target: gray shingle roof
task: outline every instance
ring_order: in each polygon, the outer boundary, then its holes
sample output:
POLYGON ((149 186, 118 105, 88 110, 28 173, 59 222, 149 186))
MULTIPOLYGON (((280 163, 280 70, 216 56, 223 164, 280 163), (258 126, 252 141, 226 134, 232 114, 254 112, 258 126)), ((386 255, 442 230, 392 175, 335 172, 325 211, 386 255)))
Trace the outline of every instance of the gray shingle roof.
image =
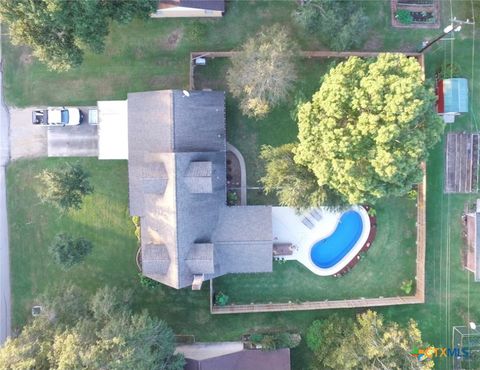
POLYGON ((480 281, 480 213, 476 212, 476 235, 475 256, 475 264, 476 262, 474 278, 475 277, 476 282, 480 281))
POLYGON ((212 193, 212 162, 208 161, 198 161, 196 162, 190 162, 184 176, 184 180, 188 188, 191 193, 212 193))
POLYGON ((170 259, 168 253, 167 247, 165 245, 153 244, 142 245, 142 270, 145 275, 154 277, 158 275, 163 275, 167 273, 170 263, 170 259))
POLYGON ((214 274, 214 245, 211 243, 194 243, 190 248, 187 255, 185 261, 192 274, 214 274))
POLYGON ((170 5, 190 8, 194 8, 218 11, 225 12, 225 0, 159 0, 159 9, 161 4, 166 4, 170 5))
POLYGON ((250 350, 245 350, 215 357, 208 358, 201 360, 186 358, 185 370, 291 370, 290 357, 290 350, 287 348, 272 351, 250 350))
POLYGON ((141 217, 141 243, 143 248, 149 245, 163 245, 169 258, 169 266, 165 269, 165 260, 161 260, 160 266, 156 268, 150 265, 155 258, 145 261, 144 273, 155 274, 155 279, 167 285, 177 288, 188 286, 192 284, 194 274, 206 274, 208 278, 230 272, 249 272, 272 271, 272 240, 271 209, 267 207, 226 207, 226 152, 224 92, 191 92, 188 98, 179 91, 156 91, 148 93, 134 93, 128 95, 129 140, 129 171, 130 213, 141 217))

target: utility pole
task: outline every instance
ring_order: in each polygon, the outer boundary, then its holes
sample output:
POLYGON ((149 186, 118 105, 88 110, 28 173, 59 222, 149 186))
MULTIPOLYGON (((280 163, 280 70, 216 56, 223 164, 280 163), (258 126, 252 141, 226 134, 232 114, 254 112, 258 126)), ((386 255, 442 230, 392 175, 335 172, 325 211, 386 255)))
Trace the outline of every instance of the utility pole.
POLYGON ((455 17, 453 17, 453 18, 449 20, 453 23, 464 24, 470 25, 474 25, 475 23, 474 21, 470 21, 469 19, 464 20, 466 21, 459 20, 455 17))
POLYGON ((448 34, 452 32, 459 32, 462 28, 461 24, 456 26, 453 23, 444 28, 443 33, 431 41, 427 41, 425 45, 419 50, 419 54, 423 52, 430 47, 435 43, 440 40, 448 34))

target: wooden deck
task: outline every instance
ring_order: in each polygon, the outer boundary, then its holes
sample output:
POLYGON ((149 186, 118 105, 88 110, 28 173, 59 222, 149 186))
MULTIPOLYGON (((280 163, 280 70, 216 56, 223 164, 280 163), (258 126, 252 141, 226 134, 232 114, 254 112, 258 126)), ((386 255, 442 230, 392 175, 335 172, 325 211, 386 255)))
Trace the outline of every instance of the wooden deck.
POLYGON ((476 133, 448 133, 446 138, 445 147, 445 182, 444 193, 470 193, 478 191, 478 170, 479 148, 479 135, 476 133))

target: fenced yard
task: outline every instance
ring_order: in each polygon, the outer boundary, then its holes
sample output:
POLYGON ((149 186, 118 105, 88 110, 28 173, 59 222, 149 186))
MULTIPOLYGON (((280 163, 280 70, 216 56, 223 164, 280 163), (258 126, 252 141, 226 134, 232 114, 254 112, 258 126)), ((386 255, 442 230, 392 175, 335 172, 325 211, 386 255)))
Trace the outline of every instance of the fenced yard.
MULTIPOLYGON (((415 201, 402 198, 385 200, 377 206, 378 234, 373 246, 352 271, 342 277, 318 277, 296 261, 274 262, 274 273, 229 275, 215 279, 211 288, 216 292, 221 291, 229 296, 231 307, 212 307, 212 313, 245 312, 366 306, 366 299, 379 299, 376 305, 382 305, 382 298, 388 297, 383 304, 395 304, 392 299, 398 303, 423 303, 423 280, 424 258, 420 260, 422 280, 420 297, 406 296, 399 288, 404 280, 415 280, 416 272, 417 246, 417 213, 415 201), (324 301, 320 308, 319 301, 324 301)), ((299 77, 294 98, 274 109, 265 119, 256 121, 242 115, 238 109, 238 103, 228 92, 225 79, 230 57, 235 57, 237 53, 227 52, 192 52, 192 60, 199 56, 208 56, 206 66, 196 66, 191 78, 196 89, 219 89, 227 91, 227 137, 245 156, 247 167, 247 186, 259 187, 258 181, 263 174, 263 164, 258 157, 262 144, 276 146, 296 140, 297 126, 294 111, 299 101, 308 99, 319 86, 323 75, 335 64, 352 53, 303 52, 298 64, 299 77)), ((248 194, 248 204, 277 204, 275 197, 252 189, 248 194)), ((376 53, 354 53, 364 57, 374 56, 376 53)), ((421 241, 424 249, 425 237, 421 241)))

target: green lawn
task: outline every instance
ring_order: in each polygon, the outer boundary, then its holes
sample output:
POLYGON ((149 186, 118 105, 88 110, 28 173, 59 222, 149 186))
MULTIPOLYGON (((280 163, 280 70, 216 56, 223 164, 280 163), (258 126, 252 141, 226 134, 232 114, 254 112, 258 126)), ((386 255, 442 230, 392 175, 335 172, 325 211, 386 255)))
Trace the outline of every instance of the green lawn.
MULTIPOLYGON (((305 50, 314 50, 325 49, 317 37, 306 34, 292 24, 291 15, 297 5, 295 0, 237 0, 227 2, 227 12, 222 19, 201 20, 181 19, 152 19, 145 21, 137 20, 127 25, 111 24, 110 34, 107 38, 104 54, 87 53, 81 67, 62 73, 51 72, 33 58, 27 48, 11 46, 7 37, 3 37, 3 51, 5 76, 4 80, 6 100, 12 105, 20 107, 39 104, 52 105, 64 104, 81 105, 94 104, 97 100, 124 99, 128 92, 175 88, 188 88, 188 65, 190 51, 215 50, 230 50, 238 47, 261 27, 279 23, 289 28, 298 45, 305 50)), ((370 50, 416 50, 423 37, 435 35, 439 31, 393 30, 390 26, 390 0, 378 0, 363 3, 371 19, 371 28, 366 47, 370 50)))
MULTIPOLYGON (((304 331, 315 318, 328 316, 329 312, 301 312, 281 314, 211 315, 209 311, 209 284, 204 284, 203 290, 198 292, 188 289, 175 290, 164 286, 148 289, 140 286, 135 262, 136 242, 133 225, 128 214, 127 166, 125 161, 100 161, 93 159, 61 159, 17 161, 9 165, 7 177, 10 232, 12 293, 13 303, 13 329, 19 329, 28 320, 35 297, 48 288, 62 284, 74 283, 91 292, 107 284, 123 289, 134 289, 134 309, 139 310, 147 309, 151 314, 166 320, 178 334, 192 334, 200 341, 238 340, 243 333, 260 328, 283 328, 304 331), (53 207, 41 204, 35 192, 40 184, 36 176, 43 168, 51 168, 70 161, 77 161, 90 173, 95 190, 93 195, 87 197, 81 210, 62 215, 53 207), (55 266, 48 253, 48 247, 56 233, 65 231, 91 240, 94 245, 93 253, 81 264, 65 272, 55 266)), ((296 369, 303 369, 309 355, 304 344, 292 353, 296 369)))

